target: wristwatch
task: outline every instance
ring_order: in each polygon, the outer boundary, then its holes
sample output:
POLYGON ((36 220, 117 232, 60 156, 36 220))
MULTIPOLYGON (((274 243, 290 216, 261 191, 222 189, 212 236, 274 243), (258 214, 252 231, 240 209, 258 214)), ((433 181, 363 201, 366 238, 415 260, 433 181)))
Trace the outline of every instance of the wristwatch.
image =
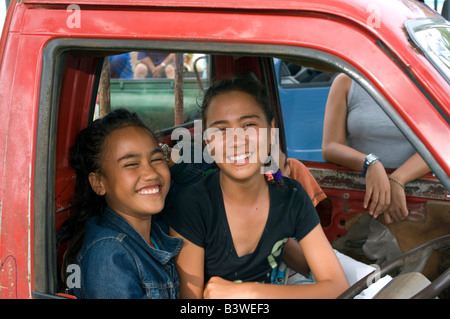
POLYGON ((163 62, 162 61, 161 65, 163 68, 167 65, 163 62))
POLYGON ((376 155, 372 153, 365 157, 364 166, 363 164, 364 169, 363 174, 366 174, 368 167, 373 164, 379 161, 379 157, 376 155))

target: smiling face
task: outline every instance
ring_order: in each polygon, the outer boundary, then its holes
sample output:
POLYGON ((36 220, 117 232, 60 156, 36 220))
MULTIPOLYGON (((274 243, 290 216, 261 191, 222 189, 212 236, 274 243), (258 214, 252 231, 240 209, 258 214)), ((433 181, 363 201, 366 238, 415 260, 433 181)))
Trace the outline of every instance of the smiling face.
POLYGON ((109 134, 103 145, 101 157, 102 159, 100 173, 91 173, 89 179, 93 190, 99 195, 104 195, 108 207, 126 219, 133 218, 145 219, 163 210, 165 198, 168 192, 170 184, 170 173, 162 151, 154 137, 144 128, 134 126, 130 126, 115 130, 109 134))
POLYGON ((212 98, 205 113, 206 117, 206 136, 207 142, 216 163, 224 174, 235 179, 247 179, 257 174, 261 175, 260 169, 267 157, 270 141, 270 129, 273 125, 268 123, 265 115, 261 107, 258 103, 250 94, 237 90, 233 90, 228 92, 218 94, 212 98))

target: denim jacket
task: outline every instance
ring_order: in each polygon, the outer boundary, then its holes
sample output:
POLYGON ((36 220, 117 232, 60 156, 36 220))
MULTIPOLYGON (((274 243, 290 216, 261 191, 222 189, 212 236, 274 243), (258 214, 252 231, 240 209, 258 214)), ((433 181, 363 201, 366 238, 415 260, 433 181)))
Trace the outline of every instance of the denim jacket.
POLYGON ((167 298, 174 299, 178 297, 179 291, 179 278, 174 263, 173 257, 179 253, 182 245, 182 239, 167 236, 155 220, 152 220, 151 237, 159 249, 154 249, 144 239, 127 221, 107 207, 101 216, 91 217, 86 224, 83 245, 74 262, 80 266, 80 286, 74 288, 74 293, 77 298, 125 298, 129 299, 144 298, 167 298))

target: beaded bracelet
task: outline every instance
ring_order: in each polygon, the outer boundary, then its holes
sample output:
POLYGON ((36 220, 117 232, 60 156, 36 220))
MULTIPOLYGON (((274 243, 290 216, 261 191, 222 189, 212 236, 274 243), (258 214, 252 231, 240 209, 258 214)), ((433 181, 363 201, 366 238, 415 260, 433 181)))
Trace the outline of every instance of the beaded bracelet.
POLYGON ((393 181, 399 185, 405 190, 405 186, 400 182, 394 178, 390 176, 388 176, 389 179, 393 181))

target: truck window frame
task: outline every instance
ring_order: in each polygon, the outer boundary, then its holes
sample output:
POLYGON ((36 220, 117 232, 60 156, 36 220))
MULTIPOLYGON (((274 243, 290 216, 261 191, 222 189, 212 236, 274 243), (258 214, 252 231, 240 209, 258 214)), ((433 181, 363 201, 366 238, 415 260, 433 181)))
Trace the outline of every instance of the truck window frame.
MULTIPOLYGON (((187 42, 163 41, 88 39, 60 38, 50 41, 44 48, 43 55, 37 126, 34 184, 34 198, 32 204, 34 208, 34 257, 31 262, 34 263, 34 282, 33 298, 54 298, 57 292, 56 261, 55 204, 56 141, 60 87, 65 54, 69 51, 108 51, 112 54, 117 51, 156 50, 161 50, 173 52, 201 52, 209 54, 251 55, 255 56, 302 59, 306 61, 315 62, 329 66, 341 72, 345 72, 366 89, 393 121, 421 155, 444 185, 450 190, 449 179, 425 146, 390 105, 387 101, 357 69, 337 57, 321 51, 300 47, 260 44, 187 42)), ((279 123, 281 145, 285 152, 285 142, 283 122, 281 108, 278 100, 279 123)), ((278 98, 277 80, 275 77, 272 84, 278 98)), ((91 106, 92 113, 95 107, 91 106)))

